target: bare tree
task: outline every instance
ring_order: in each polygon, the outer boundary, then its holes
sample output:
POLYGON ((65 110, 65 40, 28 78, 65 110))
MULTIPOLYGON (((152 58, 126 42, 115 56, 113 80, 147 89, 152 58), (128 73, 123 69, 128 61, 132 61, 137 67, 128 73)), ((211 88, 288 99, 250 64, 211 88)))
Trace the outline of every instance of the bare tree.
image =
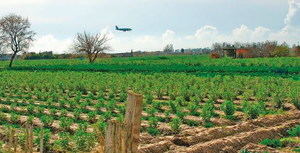
POLYGON ((104 53, 105 50, 110 50, 111 48, 107 43, 109 40, 107 34, 95 34, 95 35, 84 32, 85 33, 79 33, 77 34, 73 43, 73 47, 74 51, 78 53, 82 53, 87 54, 87 56, 89 60, 90 63, 93 63, 96 59, 100 53, 104 53))
POLYGON ((35 34, 34 32, 30 30, 31 25, 28 19, 26 18, 22 18, 21 16, 13 14, 10 14, 0 19, 0 40, 4 45, 5 49, 9 48, 12 52, 12 58, 11 56, 9 67, 11 67, 14 60, 16 56, 19 52, 24 52, 29 48, 35 34))
POLYGON ((163 50, 163 52, 169 53, 174 52, 174 49, 173 44, 169 44, 165 46, 163 50))

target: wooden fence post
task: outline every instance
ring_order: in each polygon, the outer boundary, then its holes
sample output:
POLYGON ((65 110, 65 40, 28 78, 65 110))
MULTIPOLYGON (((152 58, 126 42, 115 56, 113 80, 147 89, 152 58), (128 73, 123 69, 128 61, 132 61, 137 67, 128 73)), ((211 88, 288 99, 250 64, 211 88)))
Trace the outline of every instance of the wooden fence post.
POLYGON ((138 151, 139 142, 140 134, 141 123, 142 109, 143 96, 139 94, 137 94, 131 91, 128 91, 127 104, 126 108, 126 112, 124 122, 126 131, 125 136, 125 142, 127 150, 126 153, 137 153, 138 151))
POLYGON ((40 138, 40 153, 43 153, 44 151, 44 131, 45 130, 41 129, 40 138))
POLYGON ((26 134, 25 147, 26 148, 25 151, 27 153, 33 153, 33 126, 28 124, 26 124, 25 133, 26 134))
POLYGON ((133 93, 132 91, 128 91, 128 96, 127 101, 126 112, 125 116, 124 123, 121 123, 113 120, 108 122, 108 126, 106 130, 105 137, 105 153, 138 153, 138 150, 140 134, 141 123, 142 109, 143 96, 139 94, 133 93))
POLYGON ((124 124, 114 120, 108 122, 108 126, 106 131, 105 142, 105 153, 126 153, 125 141, 124 140, 125 133, 124 124))

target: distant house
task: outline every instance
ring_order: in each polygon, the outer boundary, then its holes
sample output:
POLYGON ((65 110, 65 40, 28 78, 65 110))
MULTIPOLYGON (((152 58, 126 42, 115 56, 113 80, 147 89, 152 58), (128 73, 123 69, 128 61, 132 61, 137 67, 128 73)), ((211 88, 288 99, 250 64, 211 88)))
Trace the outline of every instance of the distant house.
POLYGON ((8 54, 0 54, 0 61, 3 61, 10 60, 12 55, 8 54))
POLYGON ((252 58, 251 53, 249 49, 237 49, 236 52, 236 57, 239 58, 251 58, 251 56, 252 58))
POLYGON ((226 47, 228 48, 224 48, 222 49, 226 56, 236 58, 251 58, 252 56, 251 51, 248 49, 242 48, 226 47))
POLYGON ((295 56, 300 56, 300 46, 296 46, 291 50, 294 52, 295 56))

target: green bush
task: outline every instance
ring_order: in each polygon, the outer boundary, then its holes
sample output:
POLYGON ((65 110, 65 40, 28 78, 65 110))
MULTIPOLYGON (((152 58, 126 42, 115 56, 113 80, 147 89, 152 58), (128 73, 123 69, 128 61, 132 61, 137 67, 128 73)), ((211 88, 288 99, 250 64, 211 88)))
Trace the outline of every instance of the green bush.
POLYGON ((121 102, 125 102, 127 99, 127 93, 125 92, 121 92, 119 96, 120 103, 121 102))
POLYGON ((73 137, 73 140, 76 146, 75 145, 75 149, 79 152, 88 152, 92 149, 93 149, 96 143, 94 140, 96 139, 95 135, 92 133, 88 133, 81 130, 77 130, 79 131, 76 131, 73 137))
POLYGON ((50 145, 51 131, 49 129, 43 128, 39 128, 35 130, 34 133, 34 134, 36 138, 34 139, 34 143, 38 146, 39 146, 41 141, 39 140, 43 139, 44 152, 45 151, 51 150, 50 149, 50 145))
POLYGON ((283 146, 280 140, 278 139, 264 139, 260 144, 268 146, 274 148, 278 148, 283 146))
POLYGON ((297 109, 300 110, 300 98, 299 97, 297 98, 298 97, 294 98, 293 97, 292 102, 297 109))
POLYGON ((145 100, 147 104, 152 104, 153 100, 154 99, 152 94, 146 94, 145 96, 145 100))
POLYGON ((273 57, 277 57, 288 56, 289 54, 289 47, 285 45, 279 45, 281 46, 277 46, 271 53, 272 58, 273 57))
POLYGON ((207 101, 204 105, 202 109, 201 116, 203 118, 204 122, 210 122, 211 118, 213 117, 215 112, 214 113, 215 109, 214 102, 212 101, 207 101))
POLYGON ((156 128, 153 127, 149 127, 148 126, 147 131, 150 135, 155 136, 160 134, 160 131, 156 128))
POLYGON ((249 118, 254 119, 258 118, 259 116, 262 112, 262 107, 261 109, 262 105, 259 103, 254 103, 250 104, 249 102, 245 102, 241 105, 243 105, 243 109, 244 113, 246 113, 249 118))
POLYGON ((236 110, 236 108, 233 102, 231 101, 225 101, 225 102, 221 104, 221 109, 225 114, 228 119, 232 119, 234 114, 236 110))
POLYGON ((60 128, 65 131, 70 129, 70 127, 74 122, 72 118, 64 117, 63 117, 59 119, 60 123, 59 124, 60 128))
POLYGON ((239 152, 241 153, 252 153, 246 149, 244 149, 239 152))
POLYGON ((295 127, 288 130, 287 132, 289 135, 290 136, 295 137, 299 137, 300 135, 300 125, 296 125, 295 127))
POLYGON ((188 106, 188 109, 191 115, 195 116, 199 116, 200 114, 198 111, 198 109, 201 107, 199 105, 194 103, 190 103, 188 106))
POLYGON ((178 133, 180 131, 180 127, 182 123, 182 120, 181 119, 177 117, 178 118, 173 118, 169 124, 172 130, 176 133, 178 133))
POLYGON ((149 126, 155 128, 158 126, 158 121, 157 117, 150 117, 148 121, 149 121, 149 126))
POLYGON ((283 108, 284 104, 284 100, 283 96, 279 95, 275 95, 273 98, 273 99, 275 103, 275 107, 281 109, 279 108, 283 108))

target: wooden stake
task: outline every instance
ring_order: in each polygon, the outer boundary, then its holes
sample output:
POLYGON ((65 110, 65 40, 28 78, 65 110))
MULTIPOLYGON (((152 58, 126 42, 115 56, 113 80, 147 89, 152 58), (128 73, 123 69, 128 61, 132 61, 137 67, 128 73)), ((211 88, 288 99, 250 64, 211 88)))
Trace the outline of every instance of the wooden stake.
POLYGON ((140 134, 141 123, 142 109, 143 96, 139 94, 137 94, 131 91, 128 91, 128 95, 127 102, 125 118, 124 122, 126 131, 125 136, 125 144, 127 148, 127 149, 126 153, 137 153, 138 151, 138 149, 140 134))
POLYGON ((126 153, 124 137, 125 136, 125 132, 124 125, 121 123, 117 121, 111 120, 113 121, 109 121, 108 126, 106 131, 105 144, 105 153, 126 153))
POLYGON ((40 138, 40 153, 43 153, 44 147, 43 149, 44 143, 44 133, 43 129, 41 129, 40 138))
POLYGON ((138 153, 138 149, 141 125, 142 107, 143 96, 130 91, 129 90, 128 95, 125 118, 124 123, 121 123, 113 120, 108 122, 108 126, 105 133, 105 143, 104 152, 107 153, 138 153))
POLYGON ((25 148, 25 152, 27 153, 27 152, 29 153, 33 153, 33 129, 32 125, 26 124, 25 132, 26 136, 25 148))

